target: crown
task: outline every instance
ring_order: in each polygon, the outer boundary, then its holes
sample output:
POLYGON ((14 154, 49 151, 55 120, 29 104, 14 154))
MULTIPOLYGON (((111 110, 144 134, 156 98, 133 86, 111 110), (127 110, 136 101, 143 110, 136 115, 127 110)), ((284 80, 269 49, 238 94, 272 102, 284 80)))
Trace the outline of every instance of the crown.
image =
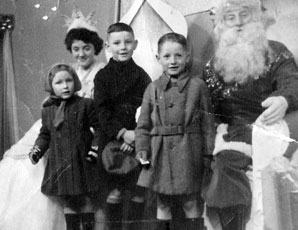
POLYGON ((67 32, 68 32, 72 29, 80 28, 84 28, 94 32, 98 33, 98 31, 96 27, 97 22, 91 19, 94 15, 95 11, 93 11, 86 16, 88 17, 85 17, 81 11, 76 7, 75 7, 72 12, 72 17, 64 16, 65 20, 65 25, 68 27, 67 32))

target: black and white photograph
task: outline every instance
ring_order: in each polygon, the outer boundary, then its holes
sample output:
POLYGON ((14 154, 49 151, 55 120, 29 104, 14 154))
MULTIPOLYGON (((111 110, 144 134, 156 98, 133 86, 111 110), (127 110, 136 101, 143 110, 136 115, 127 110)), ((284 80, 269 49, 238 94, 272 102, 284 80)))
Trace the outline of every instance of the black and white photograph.
POLYGON ((298 13, 298 0, 53 0, 1 0, 0 9, 0 230, 298 230, 298 13))

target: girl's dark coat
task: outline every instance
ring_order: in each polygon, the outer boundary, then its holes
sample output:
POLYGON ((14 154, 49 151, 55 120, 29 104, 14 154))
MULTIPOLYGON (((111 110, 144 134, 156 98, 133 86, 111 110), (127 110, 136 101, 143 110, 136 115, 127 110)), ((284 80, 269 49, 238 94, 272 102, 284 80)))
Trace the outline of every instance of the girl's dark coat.
POLYGON ((38 137, 35 143, 41 150, 42 156, 48 149, 48 158, 44 176, 41 189, 44 194, 51 195, 81 195, 98 191, 100 186, 98 169, 96 164, 92 164, 86 161, 85 157, 90 149, 94 135, 90 132, 90 127, 97 128, 98 124, 95 114, 93 100, 74 96, 66 102, 63 124, 57 129, 54 127, 53 122, 59 103, 46 107, 42 108, 42 126, 38 137))

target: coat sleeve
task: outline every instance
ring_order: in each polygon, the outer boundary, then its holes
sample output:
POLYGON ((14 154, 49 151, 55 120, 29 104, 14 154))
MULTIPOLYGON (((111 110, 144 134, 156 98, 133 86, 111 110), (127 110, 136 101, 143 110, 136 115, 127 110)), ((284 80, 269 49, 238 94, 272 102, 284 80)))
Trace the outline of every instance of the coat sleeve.
POLYGON ((94 101, 90 99, 87 105, 87 112, 86 112, 89 128, 90 126, 93 130, 93 137, 91 146, 94 147, 99 147, 101 139, 102 139, 102 133, 101 128, 99 123, 97 114, 96 113, 94 101))
POLYGON ((145 151, 149 154, 151 154, 151 141, 150 132, 152 129, 153 124, 152 123, 151 116, 153 108, 152 93, 154 89, 153 84, 154 83, 150 83, 146 90, 144 94, 141 108, 141 112, 138 120, 136 130, 135 129, 136 135, 135 145, 136 149, 136 153, 143 151, 145 151))
POLYGON ((272 83, 274 92, 269 96, 281 96, 285 97, 288 103, 288 112, 290 112, 298 109, 298 69, 293 55, 285 46, 280 43, 279 51, 276 55, 276 59, 270 71, 271 78, 274 79, 272 83))
POLYGON ((211 98, 207 87, 203 82, 200 88, 200 94, 199 92, 200 101, 201 121, 200 121, 202 133, 203 135, 204 151, 204 155, 212 155, 213 149, 214 149, 215 135, 215 125, 214 114, 212 108, 211 98))
POLYGON ((98 116, 99 123, 102 129, 108 137, 112 139, 113 138, 117 137, 118 134, 120 130, 124 128, 124 125, 122 124, 114 118, 112 112, 110 108, 110 101, 108 92, 108 88, 105 84, 103 79, 103 75, 100 70, 96 75, 96 76, 94 80, 94 98, 97 116, 98 116))
POLYGON ((48 124, 47 119, 48 118, 47 114, 46 109, 42 109, 42 126, 40 130, 39 134, 35 142, 34 146, 37 146, 41 151, 39 154, 41 158, 43 156, 49 147, 50 142, 51 138, 51 134, 48 128, 48 124))
POLYGON ((135 88, 135 93, 134 97, 131 98, 132 105, 137 107, 141 106, 143 97, 144 94, 146 89, 151 82, 151 79, 147 73, 143 70, 142 70, 140 71, 139 72, 139 80, 135 88))

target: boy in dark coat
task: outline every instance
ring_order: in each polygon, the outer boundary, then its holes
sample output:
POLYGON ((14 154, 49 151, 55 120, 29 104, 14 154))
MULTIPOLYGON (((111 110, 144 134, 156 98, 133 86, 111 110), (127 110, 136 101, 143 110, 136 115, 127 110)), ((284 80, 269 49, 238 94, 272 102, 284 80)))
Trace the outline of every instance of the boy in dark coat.
MULTIPOLYGON (((131 27, 123 23, 115 23, 108 28, 107 33, 108 35, 106 45, 108 51, 112 53, 112 57, 107 65, 101 70, 97 74, 94 81, 94 98, 99 119, 102 129, 108 142, 117 140, 122 142, 120 150, 130 155, 134 150, 135 135, 134 130, 136 126, 135 115, 138 107, 141 105, 144 92, 151 80, 147 73, 132 60, 132 55, 137 46, 137 41, 135 40, 133 31, 131 27)), ((111 176, 111 191, 107 199, 107 217, 111 223, 110 229, 120 228, 120 224, 122 213, 122 205, 121 194, 127 185, 132 185, 129 189, 134 191, 129 210, 130 210, 129 219, 140 219, 142 216, 144 205, 143 193, 136 188, 136 182, 139 172, 138 170, 128 176, 111 176)))
POLYGON ((195 229, 199 230, 204 229, 197 203, 197 197, 201 190, 202 179, 203 175, 203 158, 210 159, 212 152, 215 132, 213 117, 211 109, 211 102, 207 88, 203 81, 196 77, 191 76, 186 67, 189 61, 189 54, 185 37, 179 34, 173 33, 169 33, 164 35, 159 39, 157 59, 162 66, 164 71, 163 75, 158 79, 149 85, 145 92, 137 127, 136 132, 136 146, 137 158, 143 161, 151 161, 149 168, 143 168, 138 181, 138 185, 148 188, 157 193, 157 218, 162 221, 159 229, 167 229, 164 225, 168 225, 167 221, 172 219, 172 206, 177 203, 183 208, 186 218, 186 222, 185 229, 190 230, 195 229))

